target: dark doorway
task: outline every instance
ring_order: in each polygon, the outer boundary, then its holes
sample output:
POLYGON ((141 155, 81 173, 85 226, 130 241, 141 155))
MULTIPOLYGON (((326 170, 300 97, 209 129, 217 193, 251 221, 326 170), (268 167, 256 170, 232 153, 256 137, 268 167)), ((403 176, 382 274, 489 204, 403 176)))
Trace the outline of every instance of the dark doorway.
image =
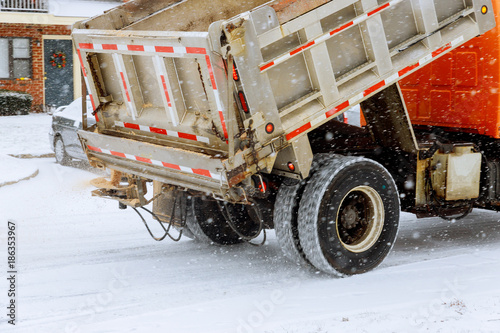
POLYGON ((51 108, 56 108, 63 105, 68 105, 73 101, 74 95, 73 70, 73 48, 71 40, 51 39, 44 39, 44 61, 45 83, 45 106, 51 108))

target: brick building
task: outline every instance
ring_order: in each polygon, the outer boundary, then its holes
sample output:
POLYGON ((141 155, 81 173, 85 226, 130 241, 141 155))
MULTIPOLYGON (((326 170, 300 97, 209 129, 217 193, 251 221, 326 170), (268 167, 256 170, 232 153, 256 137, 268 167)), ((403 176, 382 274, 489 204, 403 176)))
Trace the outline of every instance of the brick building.
POLYGON ((119 5, 122 0, 109 0, 105 1, 93 0, 0 0, 0 89, 4 89, 29 92, 33 97, 33 109, 39 111, 67 104, 81 95, 81 89, 80 66, 72 44, 70 36, 72 24, 87 17, 97 15, 110 8, 119 5))

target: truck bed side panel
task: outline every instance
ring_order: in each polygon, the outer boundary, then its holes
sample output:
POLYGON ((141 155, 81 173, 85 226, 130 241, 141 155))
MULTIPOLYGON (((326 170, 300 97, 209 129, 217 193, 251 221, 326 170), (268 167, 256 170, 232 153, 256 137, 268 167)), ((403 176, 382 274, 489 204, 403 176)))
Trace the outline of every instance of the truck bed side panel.
MULTIPOLYGON (((411 119, 413 124, 458 128, 467 132, 482 134, 495 138, 500 138, 500 62, 500 42, 497 27, 479 37, 475 38, 449 54, 430 64, 400 82, 411 119)), ((498 1, 493 1, 494 11, 500 10, 498 1)))

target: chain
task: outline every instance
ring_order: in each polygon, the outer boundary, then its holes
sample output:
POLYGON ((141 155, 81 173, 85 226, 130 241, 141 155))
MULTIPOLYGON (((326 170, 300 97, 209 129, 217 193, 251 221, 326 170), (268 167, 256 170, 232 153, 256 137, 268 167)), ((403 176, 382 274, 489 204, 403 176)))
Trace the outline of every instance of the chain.
POLYGON ((212 130, 216 137, 223 141, 224 142, 228 141, 227 140, 223 134, 222 134, 218 131, 216 126, 213 120, 212 121, 212 130))
POLYGON ((89 65, 91 74, 94 82, 97 87, 98 92, 100 97, 103 96, 105 96, 104 90, 99 79, 98 78, 96 69, 95 69, 91 54, 88 54, 87 57, 87 61, 89 65))

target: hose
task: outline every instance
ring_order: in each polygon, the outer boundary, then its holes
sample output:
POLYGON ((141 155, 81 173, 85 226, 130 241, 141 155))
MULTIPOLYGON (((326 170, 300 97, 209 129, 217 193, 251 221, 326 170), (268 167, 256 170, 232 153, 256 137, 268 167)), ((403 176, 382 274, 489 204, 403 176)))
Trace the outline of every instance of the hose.
MULTIPOLYGON (((144 224, 150 235, 154 240, 159 241, 164 240, 168 236, 172 240, 176 242, 182 238, 183 230, 184 229, 180 229, 178 237, 174 238, 170 233, 170 230, 173 224, 174 219, 175 215, 176 206, 178 197, 176 196, 175 198, 167 228, 165 228, 164 223, 160 220, 156 214, 144 207, 139 207, 150 214, 156 220, 157 220, 160 225, 165 232, 163 236, 159 237, 155 237, 146 221, 143 216, 138 210, 137 208, 133 207, 132 208, 139 216, 144 224)), ((186 214, 181 215, 181 226, 184 227, 186 222, 186 214)))
POLYGON ((251 236, 243 235, 238 229, 233 222, 230 211, 229 212, 228 204, 225 202, 221 204, 218 200, 217 203, 220 210, 231 229, 244 241, 254 246, 260 246, 264 245, 267 239, 267 235, 265 230, 262 216, 260 210, 256 207, 254 203, 251 205, 257 215, 259 222, 259 228, 255 234, 251 236), (251 242, 252 240, 256 238, 260 235, 263 230, 263 238, 262 242, 258 244, 251 242))

